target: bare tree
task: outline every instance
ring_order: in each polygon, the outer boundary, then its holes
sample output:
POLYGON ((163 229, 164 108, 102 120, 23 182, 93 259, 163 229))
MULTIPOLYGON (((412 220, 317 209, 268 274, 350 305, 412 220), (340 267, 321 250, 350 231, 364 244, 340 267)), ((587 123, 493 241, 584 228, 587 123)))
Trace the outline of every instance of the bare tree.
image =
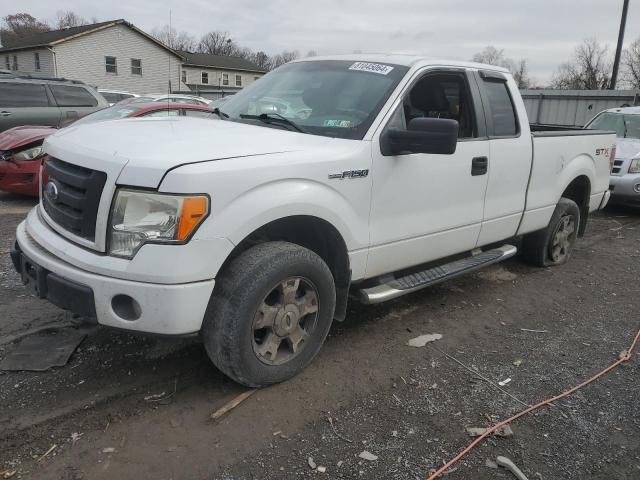
POLYGON ((30 14, 24 13, 16 13, 18 14, 8 15, 2 18, 2 27, 0 27, 0 41, 3 46, 11 46, 18 38, 32 33, 49 31, 51 27, 46 23, 38 20, 30 14))
POLYGON ((174 50, 192 52, 196 49, 197 44, 195 38, 184 31, 177 32, 176 30, 168 25, 164 25, 163 27, 153 29, 151 35, 165 45, 174 50))
POLYGON ((609 86, 611 67, 611 63, 607 46, 602 44, 595 38, 590 38, 583 41, 575 50, 572 59, 560 65, 552 80, 552 87, 562 89, 573 89, 594 90, 605 89, 609 86))
POLYGON ((503 49, 498 49, 493 46, 487 46, 482 51, 477 53, 472 57, 472 61, 507 68, 513 76, 518 88, 522 89, 531 88, 533 82, 529 75, 528 63, 527 59, 522 59, 516 61, 506 56, 503 49))
POLYGON ((270 66, 269 70, 272 70, 284 64, 296 59, 300 57, 299 51, 284 51, 276 55, 271 58, 270 66))
POLYGON ((623 73, 623 78, 633 89, 640 89, 640 38, 638 38, 624 51, 622 63, 624 68, 623 73))
POLYGON ((307 52, 306 57, 315 57, 319 54, 314 50, 311 50, 307 52))
POLYGON ((89 24, 90 22, 84 18, 78 15, 74 12, 70 10, 65 11, 58 11, 57 14, 56 26, 59 30, 64 28, 80 26, 89 24))
POLYGON ((234 41, 227 32, 212 31, 202 36, 197 48, 200 53, 205 53, 223 56, 237 56, 240 50, 234 41))

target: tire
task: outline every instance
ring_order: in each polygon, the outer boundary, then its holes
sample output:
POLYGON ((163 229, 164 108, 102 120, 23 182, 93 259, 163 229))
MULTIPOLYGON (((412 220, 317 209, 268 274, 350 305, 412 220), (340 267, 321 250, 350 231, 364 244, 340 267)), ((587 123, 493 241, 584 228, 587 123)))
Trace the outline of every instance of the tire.
POLYGON ((577 238, 578 229, 580 224, 580 209, 574 201, 567 198, 561 198, 554 211, 549 224, 545 229, 525 235, 522 244, 522 254, 525 261, 533 265, 541 267, 560 265, 566 263, 569 259, 577 238))
POLYGON ((250 248, 231 261, 218 278, 203 321, 202 336, 205 348, 212 362, 224 373, 238 383, 251 387, 262 387, 287 380, 305 368, 318 353, 329 331, 333 319, 336 301, 336 291, 333 277, 326 263, 316 253, 297 245, 285 242, 268 242, 250 248))

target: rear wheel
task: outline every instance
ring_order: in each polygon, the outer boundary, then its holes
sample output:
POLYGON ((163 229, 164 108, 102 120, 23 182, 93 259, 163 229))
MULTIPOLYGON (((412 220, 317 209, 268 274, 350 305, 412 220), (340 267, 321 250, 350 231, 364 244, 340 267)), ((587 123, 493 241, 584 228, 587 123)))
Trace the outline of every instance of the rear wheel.
POLYGON ((547 266, 560 265, 566 263, 570 257, 577 238, 577 234, 580 221, 580 211, 578 205, 572 200, 565 198, 561 198, 555 209, 549 224, 546 229, 525 235, 523 239, 522 251, 523 257, 527 262, 537 266, 547 266))
POLYGON ((269 242, 248 249, 231 262, 218 279, 204 319, 202 334, 207 353, 219 369, 238 382, 251 387, 259 387, 280 382, 292 377, 307 366, 318 352, 328 333, 334 314, 336 297, 333 276, 324 261, 311 250, 286 242, 269 242))

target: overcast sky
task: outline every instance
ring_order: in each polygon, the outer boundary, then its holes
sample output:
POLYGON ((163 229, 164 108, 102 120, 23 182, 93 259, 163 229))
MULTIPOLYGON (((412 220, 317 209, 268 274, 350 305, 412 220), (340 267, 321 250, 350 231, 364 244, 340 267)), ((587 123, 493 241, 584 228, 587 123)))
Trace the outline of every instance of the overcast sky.
MULTIPOLYGON (((273 54, 283 50, 298 50, 303 54, 312 49, 320 54, 349 53, 355 50, 374 52, 416 53, 436 57, 466 60, 488 44, 503 49, 509 58, 528 58, 532 77, 542 83, 548 81, 558 64, 566 60, 582 39, 593 36, 608 44, 612 55, 615 49, 623 0, 305 0, 186 0, 176 1, 154 0, 105 1, 85 0, 68 0, 62 2, 35 0, 22 0, 18 2, 5 1, 0 14, 5 15, 20 10, 44 20, 54 22, 58 9, 69 9, 86 18, 97 17, 100 21, 122 18, 149 32, 155 27, 167 24, 171 9, 173 26, 197 36, 211 30, 227 31, 241 45, 273 54)), ((625 45, 640 36, 640 0, 631 0, 625 40, 625 45)))

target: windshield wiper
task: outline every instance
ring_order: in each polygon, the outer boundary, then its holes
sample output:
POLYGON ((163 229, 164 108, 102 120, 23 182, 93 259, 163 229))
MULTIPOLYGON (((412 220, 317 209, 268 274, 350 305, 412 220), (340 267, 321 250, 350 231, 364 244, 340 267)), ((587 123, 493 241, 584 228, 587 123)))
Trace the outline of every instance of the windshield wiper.
POLYGON ((219 118, 224 120, 225 119, 229 117, 229 115, 223 112, 217 107, 216 106, 213 110, 213 113, 219 116, 219 118))
POLYGON ((263 113, 259 115, 243 114, 238 115, 243 119, 252 119, 261 121, 265 123, 278 123, 290 126, 293 129, 301 133, 308 133, 308 132, 291 120, 277 113, 263 113))

